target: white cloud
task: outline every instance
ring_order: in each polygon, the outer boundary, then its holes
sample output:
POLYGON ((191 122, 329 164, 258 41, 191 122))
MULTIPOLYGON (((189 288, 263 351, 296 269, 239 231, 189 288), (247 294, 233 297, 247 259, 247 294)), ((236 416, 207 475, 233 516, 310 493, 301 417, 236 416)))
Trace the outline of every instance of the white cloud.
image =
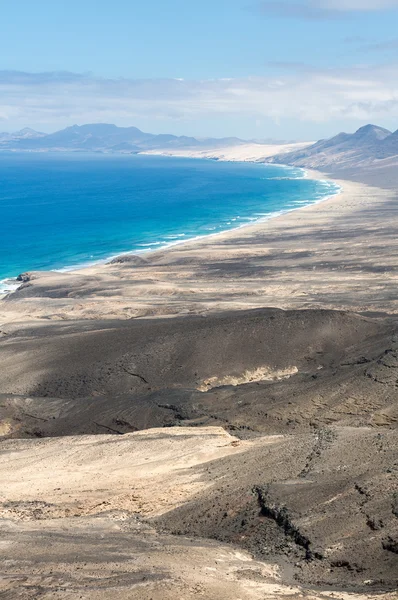
POLYGON ((315 20, 334 19, 338 19, 342 18, 346 15, 353 15, 356 13, 361 13, 390 10, 394 10, 398 8, 398 0, 263 0, 256 3, 253 8, 265 15, 272 16, 315 20))
POLYGON ((389 9, 398 7, 398 0, 318 0, 320 1, 312 0, 310 5, 317 6, 327 9, 346 11, 369 11, 389 9))
POLYGON ((288 71, 282 69, 277 76, 203 80, 155 79, 142 80, 120 79, 106 79, 93 76, 68 73, 47 73, 39 74, 0 72, 0 129, 9 129, 19 126, 31 125, 37 128, 54 129, 75 123, 96 122, 112 122, 122 125, 135 124, 141 120, 180 120, 193 123, 228 115, 240 119, 251 118, 258 120, 271 117, 276 123, 293 120, 311 123, 324 123, 342 120, 365 121, 398 120, 398 65, 353 68, 321 71, 314 68, 305 69, 302 64, 298 70, 288 71))

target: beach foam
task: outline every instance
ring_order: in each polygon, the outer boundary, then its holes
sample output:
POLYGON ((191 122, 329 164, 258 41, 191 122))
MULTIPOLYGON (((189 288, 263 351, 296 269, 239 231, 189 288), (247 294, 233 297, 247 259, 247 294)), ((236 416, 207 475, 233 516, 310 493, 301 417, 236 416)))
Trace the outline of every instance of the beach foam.
POLYGON ((7 295, 10 293, 14 292, 21 284, 21 282, 19 282, 14 278, 10 278, 12 279, 6 279, 0 280, 0 297, 7 295))

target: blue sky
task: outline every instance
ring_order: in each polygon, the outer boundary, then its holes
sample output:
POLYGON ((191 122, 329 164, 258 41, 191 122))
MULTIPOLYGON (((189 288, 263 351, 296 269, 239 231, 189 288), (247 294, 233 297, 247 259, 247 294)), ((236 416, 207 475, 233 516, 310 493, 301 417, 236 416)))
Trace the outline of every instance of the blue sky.
POLYGON ((76 123, 108 121, 121 125, 134 125, 150 131, 209 136, 236 135, 247 138, 314 139, 330 135, 342 129, 352 130, 371 120, 394 130, 398 125, 398 0, 148 0, 144 2, 136 0, 15 0, 3 4, 0 14, 3 25, 0 40, 0 130, 8 131, 26 126, 49 131, 76 123))

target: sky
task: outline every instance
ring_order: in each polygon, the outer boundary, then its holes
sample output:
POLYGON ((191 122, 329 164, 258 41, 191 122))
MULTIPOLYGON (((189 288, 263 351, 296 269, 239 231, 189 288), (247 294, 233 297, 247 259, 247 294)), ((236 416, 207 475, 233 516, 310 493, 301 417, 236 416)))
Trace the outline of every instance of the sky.
POLYGON ((370 121, 395 131, 398 127, 398 0, 54 0, 3 0, 0 4, 2 31, 0 38, 0 131, 11 131, 27 127, 48 132, 75 124, 106 122, 124 126, 134 125, 148 132, 206 137, 236 136, 247 139, 314 140, 330 136, 343 130, 351 132, 370 121))

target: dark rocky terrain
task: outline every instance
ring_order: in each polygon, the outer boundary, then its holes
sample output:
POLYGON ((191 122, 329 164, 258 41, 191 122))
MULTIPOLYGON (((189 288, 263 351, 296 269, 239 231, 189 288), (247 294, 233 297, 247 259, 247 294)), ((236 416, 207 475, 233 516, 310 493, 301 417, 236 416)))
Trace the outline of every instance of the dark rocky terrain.
POLYGON ((3 439, 32 438, 94 434, 122 434, 153 427, 221 426, 239 438, 254 442, 245 452, 206 463, 200 474, 206 487, 185 504, 150 521, 153 527, 165 534, 210 538, 240 546, 262 560, 281 562, 286 578, 306 585, 343 587, 347 589, 394 590, 398 583, 398 434, 398 320, 389 316, 368 317, 345 312, 317 310, 291 311, 267 309, 253 311, 168 319, 39 323, 21 328, 9 326, 0 339, 0 411, 3 439))
POLYGON ((12 429, 17 436, 99 433, 114 429, 122 433, 154 426, 185 424, 221 425, 232 430, 262 433, 293 433, 336 422, 346 425, 396 426, 398 416, 396 383, 398 379, 398 321, 394 318, 371 318, 335 311, 282 311, 275 308, 255 311, 172 319, 63 323, 38 325, 4 333, 0 343, 2 416, 12 421, 12 429), (37 418, 30 418, 23 413, 33 413, 37 418))

